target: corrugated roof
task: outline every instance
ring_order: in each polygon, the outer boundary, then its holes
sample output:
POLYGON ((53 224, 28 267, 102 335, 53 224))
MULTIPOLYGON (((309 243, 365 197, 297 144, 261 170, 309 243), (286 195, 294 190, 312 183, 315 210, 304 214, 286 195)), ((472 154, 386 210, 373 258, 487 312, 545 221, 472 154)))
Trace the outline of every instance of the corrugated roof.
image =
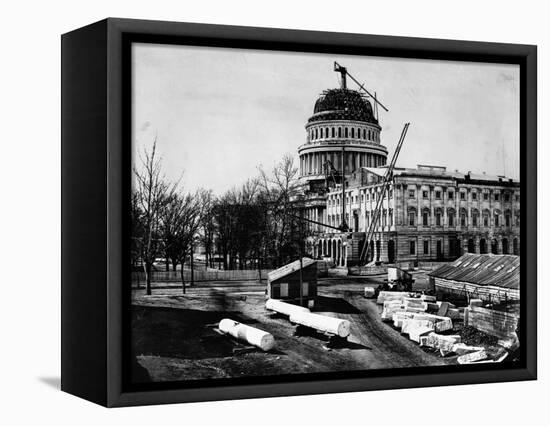
POLYGON ((519 289, 520 269, 520 256, 510 255, 478 254, 465 254, 452 263, 444 265, 429 274, 432 277, 471 283, 483 286, 495 286, 513 289, 519 289))
MULTIPOLYGON (((277 269, 268 273, 268 278, 270 282, 281 278, 297 271, 300 269, 300 260, 295 260, 297 261, 292 262, 277 269)), ((302 260, 302 265, 304 269, 316 263, 314 259, 304 257, 302 260)))

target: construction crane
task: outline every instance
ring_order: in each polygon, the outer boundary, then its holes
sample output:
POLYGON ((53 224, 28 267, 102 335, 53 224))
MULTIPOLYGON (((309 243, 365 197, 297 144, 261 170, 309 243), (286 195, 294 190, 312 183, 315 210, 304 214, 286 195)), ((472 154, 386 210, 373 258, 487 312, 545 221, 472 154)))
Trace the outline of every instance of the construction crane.
POLYGON ((334 62, 334 71, 341 73, 341 80, 342 88, 346 90, 346 75, 350 77, 358 86, 362 90, 370 97, 374 100, 375 104, 380 106, 387 112, 389 112, 388 108, 381 103, 377 98, 376 94, 371 94, 364 86, 364 84, 362 84, 351 75, 347 70, 347 68, 342 66, 336 62, 334 62))
POLYGON ((365 265, 367 262, 370 246, 370 242, 376 229, 382 208, 384 198, 393 177, 393 171, 402 146, 409 127, 410 123, 406 123, 403 129, 398 143, 394 152, 391 160, 382 179, 381 190, 377 196, 375 208, 372 215, 372 219, 369 225, 366 235, 365 243, 363 246, 359 260, 359 265, 365 265))

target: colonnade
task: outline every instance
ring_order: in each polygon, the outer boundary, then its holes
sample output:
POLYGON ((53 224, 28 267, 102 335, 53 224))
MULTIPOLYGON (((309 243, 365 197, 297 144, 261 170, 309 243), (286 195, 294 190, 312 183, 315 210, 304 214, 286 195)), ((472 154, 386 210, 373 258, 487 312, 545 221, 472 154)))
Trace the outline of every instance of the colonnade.
MULTIPOLYGON (((300 176, 311 175, 325 174, 324 165, 329 160, 337 171, 342 171, 342 151, 328 151, 326 152, 314 152, 304 153, 300 155, 300 176)), ((344 161, 346 165, 346 172, 349 173, 361 167, 378 167, 386 164, 386 157, 382 155, 370 153, 362 151, 346 151, 344 154, 344 161)))

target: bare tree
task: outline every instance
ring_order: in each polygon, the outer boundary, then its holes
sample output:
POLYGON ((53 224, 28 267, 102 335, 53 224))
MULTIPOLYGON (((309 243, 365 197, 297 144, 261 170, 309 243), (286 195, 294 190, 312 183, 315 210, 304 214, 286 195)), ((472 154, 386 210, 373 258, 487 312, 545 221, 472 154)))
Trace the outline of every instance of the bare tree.
POLYGON ((260 183, 262 190, 262 199, 266 206, 268 216, 266 232, 269 236, 263 253, 272 251, 279 265, 283 264, 293 256, 296 225, 296 217, 299 211, 296 201, 300 186, 298 178, 298 169, 294 164, 294 158, 288 154, 272 169, 271 173, 267 173, 264 169, 260 168, 260 183))
POLYGON ((173 195, 178 183, 169 184, 162 173, 161 160, 156 154, 156 147, 157 139, 155 138, 151 151, 145 149, 140 157, 141 162, 140 167, 134 167, 135 184, 134 193, 136 206, 141 212, 141 233, 135 237, 140 249, 141 258, 144 266, 144 270, 146 277, 146 291, 147 295, 151 295, 151 272, 156 258, 162 250, 162 242, 160 234, 160 214, 166 201, 173 195))
MULTIPOLYGON (((170 250, 173 254, 176 263, 181 263, 180 277, 182 282, 182 290, 185 295, 186 289, 184 270, 185 259, 189 253, 193 257, 192 246, 200 228, 201 207, 199 194, 188 194, 184 196, 180 195, 176 195, 171 205, 174 211, 173 214, 175 218, 173 230, 173 234, 170 239, 172 245, 170 250)), ((193 259, 190 260, 192 265, 193 259)))
POLYGON ((213 259, 214 237, 215 230, 214 211, 214 207, 215 201, 212 190, 201 189, 198 194, 200 201, 201 211, 200 220, 200 233, 199 237, 205 250, 205 268, 213 267, 213 259))

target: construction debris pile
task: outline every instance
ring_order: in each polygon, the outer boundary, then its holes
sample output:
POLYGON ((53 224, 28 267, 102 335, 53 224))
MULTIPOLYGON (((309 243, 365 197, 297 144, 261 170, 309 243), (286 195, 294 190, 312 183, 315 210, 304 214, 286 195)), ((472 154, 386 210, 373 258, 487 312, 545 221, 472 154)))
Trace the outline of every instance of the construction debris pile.
POLYGON ((508 354, 507 349, 512 349, 510 345, 492 346, 471 346, 462 341, 462 336, 456 331, 463 329, 464 318, 474 310, 478 310, 482 301, 473 299, 467 308, 458 308, 451 303, 443 301, 437 301, 435 296, 408 292, 380 291, 377 300, 377 304, 382 305, 381 319, 386 322, 390 322, 411 340, 417 343, 422 347, 439 352, 442 357, 455 356, 457 364, 464 364, 488 362, 501 362, 508 354), (453 324, 453 320, 461 324, 453 324))

